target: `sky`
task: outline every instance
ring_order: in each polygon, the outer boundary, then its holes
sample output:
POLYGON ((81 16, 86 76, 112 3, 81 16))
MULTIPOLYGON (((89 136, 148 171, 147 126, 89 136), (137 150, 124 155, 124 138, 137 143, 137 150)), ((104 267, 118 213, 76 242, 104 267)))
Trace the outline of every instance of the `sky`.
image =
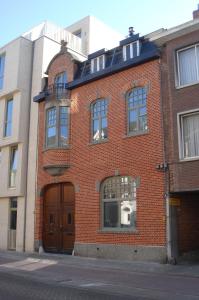
POLYGON ((66 27, 89 15, 93 15, 111 27, 119 32, 124 36, 128 34, 128 27, 134 26, 135 33, 146 34, 161 28, 170 28, 186 22, 192 19, 192 12, 197 9, 199 1, 195 0, 120 0, 62 0, 56 1, 48 0, 0 0, 0 48, 4 45, 45 20, 50 21, 62 27, 66 27))

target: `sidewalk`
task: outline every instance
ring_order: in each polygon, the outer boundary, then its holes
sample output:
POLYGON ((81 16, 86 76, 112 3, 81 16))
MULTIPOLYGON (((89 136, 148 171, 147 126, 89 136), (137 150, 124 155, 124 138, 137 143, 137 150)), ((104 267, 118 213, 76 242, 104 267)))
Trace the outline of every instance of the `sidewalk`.
POLYGON ((126 271, 144 273, 162 274, 174 276, 192 277, 199 278, 199 263, 182 262, 177 265, 163 264, 151 262, 126 261, 105 259, 93 258, 82 257, 74 256, 63 254, 59 254, 41 253, 43 254, 35 253, 22 253, 11 251, 0 251, 0 265, 11 262, 23 260, 29 258, 42 259, 46 259, 50 260, 55 261, 60 265, 64 265, 83 268, 84 269, 94 269, 114 271, 126 271))

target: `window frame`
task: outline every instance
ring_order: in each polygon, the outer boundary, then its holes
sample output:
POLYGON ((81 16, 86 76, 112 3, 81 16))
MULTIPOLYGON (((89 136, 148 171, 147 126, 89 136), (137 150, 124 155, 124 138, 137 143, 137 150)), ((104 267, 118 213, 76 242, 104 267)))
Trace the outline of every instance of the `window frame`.
POLYGON ((10 148, 10 155, 9 172, 9 182, 8 184, 9 188, 13 189, 16 188, 17 177, 18 165, 18 147, 17 145, 10 148), (16 169, 13 169, 12 166, 13 163, 16 158, 16 169), (12 179, 12 174, 14 174, 14 183, 15 184, 11 185, 12 182, 11 177, 12 179), (14 155, 15 152, 15 157, 14 155))
POLYGON ((46 108, 45 111, 45 149, 56 149, 54 148, 64 149, 69 147, 70 133, 70 106, 69 106, 64 103, 60 105, 54 105, 46 108), (55 129, 56 133, 55 138, 55 144, 51 145, 48 145, 48 139, 47 132, 49 127, 48 126, 48 112, 53 109, 57 110, 56 111, 56 120, 55 129), (61 126, 60 121, 60 112, 62 107, 67 108, 67 144, 63 146, 61 146, 61 141, 60 136, 61 138, 60 131, 61 133, 60 126, 61 126))
POLYGON ((196 54, 196 50, 197 46, 199 49, 199 43, 198 43, 185 47, 181 48, 177 50, 176 51, 177 70, 176 83, 176 88, 178 88, 178 89, 194 85, 199 83, 199 59, 198 59, 196 54), (196 60, 196 64, 197 80, 190 83, 185 84, 181 84, 180 81, 181 81, 180 68, 180 64, 179 53, 189 49, 192 49, 190 48, 195 48, 195 52, 194 50, 196 60))
MULTIPOLYGON (((147 103, 148 97, 147 88, 143 86, 137 86, 139 87, 135 87, 128 91, 126 94, 125 101, 126 99, 126 115, 127 125, 126 123, 127 129, 127 136, 131 136, 140 135, 147 133, 149 129, 148 128, 148 116, 147 103), (145 104, 146 110, 146 119, 147 129, 143 130, 137 129, 139 130, 134 131, 130 131, 130 121, 129 112, 136 109, 137 112, 140 108, 144 107, 144 105, 138 105, 134 107, 136 108, 129 108, 129 94, 134 90, 138 89, 145 89, 146 95, 146 106, 145 104)), ((136 123, 139 124, 139 117, 140 117, 137 113, 138 119, 137 117, 136 123)))
POLYGON ((123 59, 124 61, 128 61, 130 59, 131 59, 140 55, 140 44, 139 40, 132 42, 125 45, 123 45, 123 59), (126 52, 127 46, 130 46, 130 58, 128 59, 127 58, 126 52), (134 54, 133 45, 136 44, 136 46, 137 52, 135 56, 134 54))
POLYGON ((183 126, 183 117, 185 117, 198 114, 199 116, 199 109, 193 109, 195 110, 191 110, 177 113, 177 117, 178 137, 178 142, 179 148, 178 146, 179 153, 179 157, 180 161, 186 161, 199 160, 199 156, 185 157, 184 152, 185 154, 184 145, 184 136, 183 131, 184 133, 183 126))
POLYGON ((95 73, 104 69, 105 67, 105 55, 103 54, 99 56, 92 59, 91 60, 91 73, 95 73), (100 68, 100 58, 102 58, 102 68, 100 68), (97 61, 97 68, 96 70, 94 69, 95 65, 95 61, 97 61))
POLYGON ((104 98, 100 98, 91 103, 90 116, 91 114, 91 142, 92 144, 96 144, 104 142, 108 140, 108 99, 104 98), (105 138, 101 138, 102 128, 102 121, 103 117, 100 112, 100 116, 97 118, 94 118, 94 106, 101 101, 106 101, 106 108, 107 106, 106 112, 106 116, 105 114, 107 125, 107 137, 105 138), (97 119, 99 120, 99 132, 100 138, 98 140, 94 140, 94 129, 93 122, 97 119))
POLYGON ((124 176, 117 175, 119 176, 114 176, 108 177, 101 183, 100 188, 100 196, 101 216, 100 221, 101 223, 101 231, 106 232, 137 232, 137 185, 136 181, 132 176, 122 175, 124 176), (135 197, 130 201, 135 202, 135 208, 136 208, 134 212, 136 213, 135 220, 135 226, 123 227, 121 227, 121 210, 120 206, 122 201, 124 201, 125 197, 123 200, 121 197, 117 197, 108 199, 103 198, 103 195, 105 184, 110 181, 118 178, 127 178, 129 179, 129 183, 127 184, 134 184, 135 192, 135 197), (104 203, 110 203, 113 202, 117 202, 118 212, 118 226, 120 223, 120 226, 114 227, 105 227, 104 224, 104 203))
POLYGON ((13 120, 13 109, 14 101, 13 97, 8 99, 7 98, 5 105, 5 109, 4 124, 4 129, 3 136, 4 138, 8 138, 12 136, 12 132, 13 126, 12 128, 13 120), (12 120, 8 120, 8 105, 11 101, 12 103, 11 119, 12 120), (6 133, 7 129, 7 125, 10 124, 11 124, 11 132, 8 136, 6 133))

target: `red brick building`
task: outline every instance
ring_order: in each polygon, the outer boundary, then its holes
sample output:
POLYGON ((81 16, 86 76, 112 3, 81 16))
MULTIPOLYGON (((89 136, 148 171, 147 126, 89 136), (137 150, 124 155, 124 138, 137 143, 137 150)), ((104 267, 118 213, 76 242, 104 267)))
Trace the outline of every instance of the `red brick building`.
POLYGON ((166 193, 170 203, 170 211, 168 211, 169 227, 168 233, 171 255, 175 259, 183 255, 187 258, 191 257, 195 257, 199 249, 199 148, 199 80, 199 61, 198 57, 199 45, 199 10, 195 10, 193 14, 194 19, 169 30, 164 31, 155 37, 156 44, 162 48, 161 61, 162 95, 165 147, 165 160, 168 166, 166 174, 166 193))
POLYGON ((114 49, 107 51, 103 49, 90 55, 87 61, 81 63, 64 47, 52 60, 47 70, 48 80, 46 88, 35 99, 39 106, 38 180, 38 197, 36 201, 36 221, 35 244, 37 250, 42 245, 45 251, 60 252, 69 252, 74 251, 75 255, 81 255, 95 257, 105 257, 123 259, 164 261, 166 257, 166 221, 164 175, 163 138, 160 97, 160 69, 159 52, 154 44, 136 35, 131 35, 126 39, 121 41, 119 46, 114 49))

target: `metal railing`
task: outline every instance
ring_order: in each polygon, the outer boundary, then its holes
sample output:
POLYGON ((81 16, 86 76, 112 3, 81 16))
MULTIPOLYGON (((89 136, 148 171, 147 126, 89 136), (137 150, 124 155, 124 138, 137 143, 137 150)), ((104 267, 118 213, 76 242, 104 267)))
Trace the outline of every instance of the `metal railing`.
POLYGON ((45 92, 46 96, 46 100, 65 100, 70 99, 70 96, 71 92, 66 87, 66 83, 56 83, 58 84, 54 84, 50 86, 49 86, 45 92))

